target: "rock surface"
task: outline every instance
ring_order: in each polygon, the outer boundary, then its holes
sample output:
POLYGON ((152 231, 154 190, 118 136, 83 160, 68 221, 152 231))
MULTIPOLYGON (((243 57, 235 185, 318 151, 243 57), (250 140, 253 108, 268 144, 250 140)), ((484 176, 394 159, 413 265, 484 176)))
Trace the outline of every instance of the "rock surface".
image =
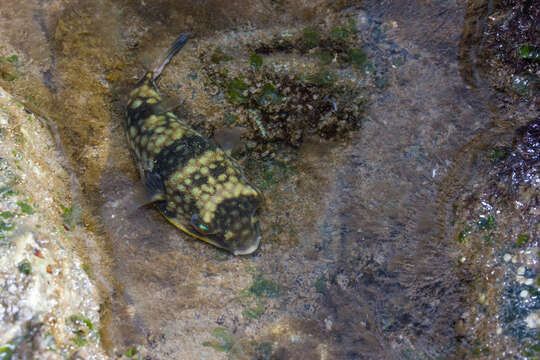
POLYGON ((88 276, 83 260, 78 254, 84 243, 93 241, 91 235, 78 226, 69 233, 67 226, 76 225, 74 221, 75 211, 70 205, 72 200, 70 175, 65 169, 65 159, 58 149, 46 123, 41 119, 25 110, 21 104, 0 88, 0 134, 1 138, 0 157, 1 168, 0 183, 0 295, 0 355, 2 359, 20 358, 61 359, 80 352, 95 359, 107 359, 101 349, 98 330, 93 324, 99 324, 99 311, 102 301, 94 281, 88 276))

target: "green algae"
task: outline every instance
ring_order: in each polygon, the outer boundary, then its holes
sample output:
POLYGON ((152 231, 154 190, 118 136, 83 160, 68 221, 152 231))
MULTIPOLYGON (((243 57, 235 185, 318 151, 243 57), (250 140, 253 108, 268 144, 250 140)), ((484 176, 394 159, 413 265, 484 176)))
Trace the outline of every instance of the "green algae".
POLYGON ((87 340, 85 337, 78 334, 77 335, 73 337, 70 339, 76 346, 81 347, 87 344, 87 340))
POLYGON ((22 213, 28 215, 34 214, 35 211, 34 210, 30 205, 22 201, 17 201, 17 205, 18 205, 22 213))
POLYGON ((15 352, 15 346, 11 344, 10 344, 0 347, 0 360, 11 360, 15 352))
POLYGON ((333 85, 336 81, 337 77, 334 73, 329 70, 325 68, 324 68, 314 74, 308 75, 307 80, 318 86, 325 87, 329 87, 333 85))
POLYGON ((532 82, 532 77, 527 75, 523 76, 518 75, 514 75, 512 78, 512 89, 518 94, 522 96, 529 96, 531 92, 532 82))
POLYGON ((488 355, 490 352, 489 347, 485 346, 479 346, 481 345, 477 346, 476 346, 471 349, 471 354, 476 357, 483 355, 488 355))
POLYGON ((249 58, 249 65, 257 71, 261 68, 263 64, 263 57, 257 54, 251 54, 249 58))
POLYGON ((283 98, 276 90, 275 86, 271 83, 265 83, 262 88, 262 93, 256 97, 256 101, 260 106, 265 107, 271 105, 278 105, 283 102, 283 98))
POLYGON ((352 33, 358 33, 358 28, 357 28, 355 20, 353 18, 349 18, 347 22, 348 22, 348 30, 352 33))
POLYGON ((89 273, 90 269, 88 264, 84 263, 83 263, 81 267, 84 272, 88 275, 90 275, 89 273))
POLYGON ((78 204, 74 204, 69 207, 60 206, 63 211, 61 215, 62 219, 63 219, 63 223, 67 230, 72 230, 78 225, 82 224, 82 209, 78 204))
POLYGON ((367 55, 362 49, 356 48, 352 48, 347 51, 348 60, 352 65, 358 68, 360 68, 365 65, 365 64, 367 60, 367 55))
POLYGON ((310 27, 304 29, 301 40, 301 47, 302 47, 307 50, 314 48, 318 46, 320 41, 321 41, 321 36, 319 32, 316 28, 310 27))
POLYGON ((529 240, 529 235, 525 234, 519 234, 516 243, 518 247, 520 247, 526 244, 529 240))
POLYGON ((325 50, 318 50, 315 55, 319 59, 320 63, 324 65, 328 65, 332 63, 333 59, 333 57, 331 53, 329 51, 325 50))
POLYGON ((377 87, 377 88, 382 89, 386 88, 389 84, 389 80, 387 76, 380 76, 376 78, 375 83, 377 87))
POLYGON ((483 235, 483 237, 485 244, 489 246, 493 246, 495 243, 495 235, 494 233, 491 233, 483 235))
POLYGON ((20 75, 18 70, 20 65, 18 55, 15 54, 8 57, 0 57, 0 78, 6 81, 10 82, 16 80, 20 75))
POLYGON ((70 339, 76 346, 80 347, 85 346, 89 340, 98 341, 99 339, 99 333, 95 330, 93 325, 91 321, 83 315, 79 314, 74 314, 69 317, 71 332, 75 335, 70 339))
POLYGON ((223 120, 224 124, 228 126, 231 126, 238 121, 239 118, 238 115, 233 114, 230 112, 228 112, 224 115, 223 120))
POLYGON ((477 225, 480 230, 490 230, 496 227, 496 222, 495 218, 491 215, 490 215, 486 217, 479 217, 481 218, 477 221, 477 225))
POLYGON ((93 330, 93 325, 89 319, 79 314, 74 314, 76 315, 71 315, 69 319, 73 324, 78 326, 85 325, 90 331, 93 330))
POLYGON ((25 259, 18 264, 17 267, 20 272, 25 275, 29 275, 31 272, 31 265, 29 261, 25 259))
POLYGON ((457 238, 458 242, 463 243, 468 235, 471 233, 472 227, 470 226, 466 226, 465 228, 458 233, 457 238))
POLYGON ((18 195, 20 193, 16 190, 14 190, 6 187, 4 188, 0 188, 0 196, 4 199, 5 199, 12 196, 18 195))
POLYGON ((212 336, 218 340, 216 341, 212 341, 204 342, 202 346, 212 347, 217 351, 224 352, 228 352, 232 350, 235 343, 233 336, 229 334, 228 329, 220 327, 216 327, 212 332, 212 336))
POLYGON ((269 189, 273 186, 282 182, 287 181, 294 172, 294 168, 287 164, 280 161, 274 160, 269 160, 265 165, 262 174, 262 178, 258 181, 257 185, 263 190, 269 189))
POLYGON ((337 40, 347 39, 349 37, 350 33, 351 32, 344 27, 342 26, 336 26, 332 28, 330 32, 330 37, 337 40))
POLYGON ((252 319, 257 319, 261 317, 265 312, 265 306, 263 302, 261 301, 257 301, 255 306, 250 308, 246 309, 245 314, 247 318, 252 319))
POLYGON ((4 218, 2 219, 7 219, 11 218, 15 216, 15 214, 9 211, 2 211, 4 212, 0 212, 0 217, 4 218))
POLYGON ((326 283, 327 281, 325 277, 323 276, 321 276, 315 281, 314 286, 317 291, 317 292, 322 293, 324 294, 326 291, 326 283))
POLYGON ((524 356, 529 357, 532 359, 538 359, 538 355, 540 355, 540 342, 538 342, 535 344, 529 345, 523 353, 524 356))
POLYGON ((245 104, 248 102, 248 98, 246 94, 248 89, 248 86, 244 80, 240 77, 236 77, 229 82, 227 86, 226 92, 228 96, 229 101, 233 103, 240 104, 245 104))
POLYGON ((507 157, 508 153, 505 149, 500 148, 496 148, 492 150, 489 156, 489 157, 493 162, 497 162, 502 160, 507 157))
POLYGON ((135 358, 138 354, 139 353, 137 347, 133 346, 133 347, 128 348, 124 354, 121 356, 128 358, 135 358))
POLYGON ((253 281, 253 285, 248 289, 251 293, 258 297, 272 298, 276 298, 280 296, 280 292, 279 285, 275 282, 271 280, 267 279, 261 274, 255 276, 253 281))
MULTIPOLYGON (((39 334, 43 324, 41 321, 36 323, 27 323, 24 330, 24 334, 13 338, 2 346, 0 346, 0 360, 6 360, 11 359, 14 357, 17 359, 26 359, 27 357, 23 355, 26 353, 25 347, 31 346, 33 348, 36 338, 39 338, 39 334)), ((46 336, 46 341, 50 341, 49 336, 46 336)), ((50 336, 53 340, 54 340, 54 337, 50 336)))
POLYGON ((0 221, 0 231, 1 231, 5 232, 10 231, 15 229, 15 225, 14 224, 9 222, 5 222, 1 220, 0 221))
MULTIPOLYGON (((245 308, 244 313, 245 317, 252 321, 260 318, 264 315, 267 306, 271 298, 277 298, 280 294, 280 289, 277 283, 264 277, 264 275, 259 273, 260 274, 253 274, 253 282, 250 287, 242 290, 239 295, 240 295, 241 302, 245 308)), ((247 271, 253 273, 257 271, 253 268, 252 270, 247 271)))
POLYGON ((19 65, 19 58, 17 54, 15 54, 6 58, 6 59, 8 62, 13 64, 17 66, 19 65))
POLYGON ((536 46, 529 44, 524 44, 519 47, 519 53, 520 57, 524 59, 531 60, 540 61, 540 49, 536 46))
POLYGON ((254 358, 258 360, 268 360, 273 359, 272 354, 273 346, 271 342, 264 342, 258 343, 254 340, 251 345, 252 345, 254 349, 255 356, 254 358))

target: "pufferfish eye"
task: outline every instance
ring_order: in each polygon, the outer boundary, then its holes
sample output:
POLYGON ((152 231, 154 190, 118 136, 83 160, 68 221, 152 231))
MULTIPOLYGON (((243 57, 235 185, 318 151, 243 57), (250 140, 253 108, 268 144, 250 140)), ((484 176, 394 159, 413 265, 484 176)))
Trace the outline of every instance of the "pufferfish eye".
POLYGON ((209 224, 204 223, 197 214, 194 214, 191 218, 191 223, 193 228, 199 233, 203 235, 213 234, 214 233, 211 228, 209 224))

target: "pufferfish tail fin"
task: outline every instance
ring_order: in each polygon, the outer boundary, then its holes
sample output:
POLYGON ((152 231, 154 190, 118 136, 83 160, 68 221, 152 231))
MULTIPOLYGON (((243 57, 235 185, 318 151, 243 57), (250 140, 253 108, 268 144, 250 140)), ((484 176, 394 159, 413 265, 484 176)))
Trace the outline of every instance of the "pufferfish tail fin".
POLYGON ((163 70, 170 61, 172 57, 180 51, 187 41, 189 37, 189 33, 184 33, 177 38, 171 45, 168 49, 162 56, 159 61, 157 66, 153 69, 151 73, 152 75, 151 80, 154 81, 160 76, 163 70))

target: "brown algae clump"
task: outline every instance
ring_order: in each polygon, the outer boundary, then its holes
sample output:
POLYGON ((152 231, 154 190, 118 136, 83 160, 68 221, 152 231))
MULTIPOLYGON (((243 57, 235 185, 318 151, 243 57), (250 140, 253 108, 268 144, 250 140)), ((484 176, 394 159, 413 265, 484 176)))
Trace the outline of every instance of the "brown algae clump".
POLYGON ((364 65, 368 63, 367 54, 356 45, 358 40, 353 30, 346 27, 337 27, 326 30, 314 27, 308 27, 293 36, 283 36, 283 32, 264 42, 254 40, 255 45, 247 45, 244 51, 250 54, 244 58, 234 59, 221 48, 215 48, 201 53, 200 58, 208 84, 217 87, 234 111, 240 115, 233 124, 250 128, 245 137, 263 144, 271 142, 282 142, 296 147, 300 145, 306 136, 316 134, 327 139, 342 137, 360 128, 363 113, 368 100, 368 94, 365 87, 361 87, 356 80, 366 77, 364 65), (226 58, 228 61, 216 61, 217 53, 222 54, 219 58, 226 58))

